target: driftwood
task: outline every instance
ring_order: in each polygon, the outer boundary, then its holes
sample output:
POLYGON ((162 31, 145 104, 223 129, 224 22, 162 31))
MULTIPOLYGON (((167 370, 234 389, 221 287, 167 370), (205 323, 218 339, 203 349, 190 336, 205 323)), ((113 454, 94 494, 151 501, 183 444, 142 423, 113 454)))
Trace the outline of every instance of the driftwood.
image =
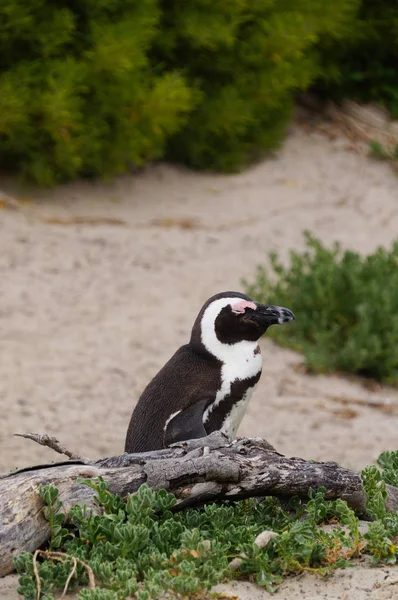
MULTIPOLYGON (((85 504, 95 511, 99 511, 94 501, 94 490, 78 482, 80 478, 96 478, 101 475, 109 485, 109 489, 123 497, 137 490, 141 484, 146 483, 155 489, 163 488, 175 494, 178 500, 176 510, 220 500, 236 500, 254 496, 274 496, 283 500, 295 496, 307 499, 309 488, 326 487, 326 497, 330 499, 342 498, 359 514, 366 515, 365 496, 359 474, 343 468, 332 462, 308 462, 300 458, 287 458, 277 452, 266 441, 259 438, 239 438, 231 443, 219 432, 205 438, 182 443, 164 450, 138 454, 129 454, 93 461, 83 457, 59 463, 29 467, 0 476, 0 576, 12 572, 12 558, 22 551, 35 551, 45 543, 49 536, 49 526, 43 515, 43 502, 39 493, 40 484, 50 483, 58 488, 65 515, 74 504, 85 504)), ((68 452, 56 439, 27 433, 27 437, 67 455, 79 456, 68 452)), ((388 486, 387 508, 394 511, 398 510, 398 488, 388 486)))

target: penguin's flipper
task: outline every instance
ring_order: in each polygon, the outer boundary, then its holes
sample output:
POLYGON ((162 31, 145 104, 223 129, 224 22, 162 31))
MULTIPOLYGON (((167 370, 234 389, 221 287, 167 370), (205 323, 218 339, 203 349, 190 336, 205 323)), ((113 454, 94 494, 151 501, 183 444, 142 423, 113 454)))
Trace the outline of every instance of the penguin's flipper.
POLYGON ((177 442, 185 441, 205 437, 208 435, 203 424, 203 414, 207 404, 208 404, 208 398, 203 399, 203 400, 196 402, 185 409, 181 410, 178 414, 169 421, 165 427, 163 441, 165 447, 177 442))

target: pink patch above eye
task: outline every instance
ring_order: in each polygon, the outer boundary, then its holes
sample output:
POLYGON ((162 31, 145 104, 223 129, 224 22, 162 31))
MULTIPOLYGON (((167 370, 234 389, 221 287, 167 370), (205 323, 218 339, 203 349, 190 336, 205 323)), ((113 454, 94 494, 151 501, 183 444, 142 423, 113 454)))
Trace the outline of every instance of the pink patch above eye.
POLYGON ((240 314, 244 313, 246 308, 250 308, 254 310, 256 310, 256 305, 252 302, 244 300, 242 300, 231 306, 233 307, 232 308, 232 312, 236 314, 240 314))

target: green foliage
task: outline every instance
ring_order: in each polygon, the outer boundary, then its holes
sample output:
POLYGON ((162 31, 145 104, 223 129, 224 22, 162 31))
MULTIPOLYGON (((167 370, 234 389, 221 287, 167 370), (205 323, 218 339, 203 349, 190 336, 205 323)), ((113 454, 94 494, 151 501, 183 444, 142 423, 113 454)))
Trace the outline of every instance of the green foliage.
POLYGON ((158 32, 159 8, 156 0, 95 2, 89 0, 54 3, 42 0, 25 3, 20 0, 5 0, 0 7, 0 161, 3 167, 15 169, 27 177, 43 185, 84 175, 112 175, 126 170, 130 164, 140 165, 162 154, 166 138, 180 127, 186 115, 195 105, 195 93, 176 70, 156 70, 149 60, 148 53, 158 32))
POLYGON ((393 118, 398 118, 398 79, 397 75, 398 53, 398 5, 396 0, 360 0, 359 9, 356 18, 352 20, 344 40, 337 42, 328 38, 322 39, 319 45, 319 49, 323 66, 321 88, 323 92, 336 98, 351 97, 368 101, 376 101, 382 103, 388 107, 392 114, 393 118))
POLYGON ((364 469, 361 474, 364 488, 367 495, 367 513, 376 520, 371 524, 368 531, 364 537, 366 541, 368 550, 372 555, 372 561, 375 565, 381 562, 388 564, 396 564, 398 561, 398 548, 395 541, 398 535, 398 514, 387 512, 385 508, 385 504, 387 496, 386 489, 386 484, 394 485, 398 485, 398 451, 391 451, 387 452, 383 452, 379 457, 377 462, 383 470, 381 471, 375 466, 370 466, 364 469))
POLYGON ((12 169, 41 185, 83 176, 108 176, 126 171, 130 165, 140 166, 155 158, 176 158, 193 166, 232 171, 279 142, 289 118, 293 91, 306 88, 319 73, 318 57, 312 48, 324 35, 336 40, 343 36, 358 0, 259 0, 253 3, 246 0, 188 0, 184 2, 158 0, 95 2, 91 0, 50 2, 46 0, 4 0, 0 7, 0 161, 3 168, 12 169))
POLYGON ((259 267, 256 280, 252 285, 245 283, 248 294, 260 301, 287 306, 295 313, 296 321, 287 328, 271 328, 270 333, 279 343, 304 353, 308 367, 315 372, 346 371, 373 378, 389 384, 398 384, 398 321, 396 317, 398 309, 398 242, 394 243, 391 250, 379 249, 364 258, 354 251, 343 251, 337 243, 330 249, 323 246, 320 241, 307 232, 306 237, 307 248, 305 252, 290 251, 290 266, 283 266, 274 252, 269 255, 275 281, 264 267, 259 267))
MULTIPOLYGON (((45 503, 44 513, 50 524, 51 534, 50 547, 65 553, 65 560, 60 562, 49 558, 36 562, 41 584, 41 599, 52 600, 56 591, 63 589, 72 569, 73 557, 92 568, 96 581, 96 589, 88 589, 87 569, 79 562, 68 588, 83 586, 78 595, 81 600, 119 600, 129 597, 145 600, 157 599, 167 592, 171 597, 180 598, 207 590, 220 581, 235 575, 227 566, 232 558, 241 557, 238 575, 255 577, 258 584, 273 593, 286 575, 310 571, 325 575, 345 565, 362 551, 365 543, 359 532, 357 517, 343 500, 325 500, 326 489, 310 491, 307 503, 293 497, 288 511, 283 510, 275 498, 267 498, 260 502, 253 498, 239 502, 207 505, 200 509, 190 509, 175 513, 171 512, 176 502, 175 497, 162 490, 156 492, 144 485, 124 502, 116 495, 110 493, 104 480, 100 478, 97 482, 90 480, 81 481, 95 490, 95 501, 102 510, 100 515, 94 514, 84 506, 74 506, 69 513, 71 524, 67 535, 61 529, 63 516, 57 489, 49 485, 43 487, 40 492, 45 503), (253 542, 263 530, 270 530, 278 534, 262 549, 253 542), (333 522, 336 526, 328 531, 322 526, 333 522)), ((375 519, 365 536, 367 552, 371 554, 374 562, 395 563, 397 551, 392 538, 398 534, 398 515, 387 513, 384 506, 386 481, 398 481, 398 451, 380 455, 379 464, 385 466, 384 472, 369 466, 362 474, 364 487, 368 497, 368 513, 375 519)), ((27 600, 35 600, 37 594, 32 554, 25 552, 14 558, 14 565, 19 575, 19 593, 27 600)))
POLYGON ((398 117, 397 63, 398 59, 398 4, 393 0, 324 0, 258 0, 254 3, 247 0, 187 0, 183 2, 159 0, 96 2, 89 0, 51 3, 47 0, 4 0, 0 6, 0 160, 2 166, 40 184, 48 184, 84 176, 110 176, 159 158, 175 159, 195 167, 227 171, 235 171, 279 144, 290 117, 294 94, 316 82, 322 92, 337 98, 350 96, 383 102, 398 117))
POLYGON ((315 44, 326 35, 335 40, 343 36, 357 6, 357 0, 282 0, 262 0, 255 2, 247 0, 225 0, 221 2, 206 0, 188 0, 182 4, 175 1, 162 2, 162 34, 157 41, 158 56, 172 68, 183 71, 191 84, 198 85, 203 94, 202 100, 181 131, 174 136, 169 145, 169 155, 194 167, 231 171, 237 170, 249 161, 257 159, 264 151, 275 147, 281 139, 290 117, 293 93, 299 90, 306 89, 319 73, 317 56, 313 50, 315 44))
POLYGON ((43 511, 44 517, 48 520, 50 527, 51 535, 49 543, 49 549, 52 550, 59 548, 70 535, 69 531, 65 528, 62 527, 65 520, 65 515, 61 512, 62 504, 58 498, 58 490, 51 486, 47 485, 40 487, 40 494, 45 504, 43 511))
POLYGON ((365 491, 367 495, 367 513, 375 519, 382 519, 385 514, 385 504, 387 496, 385 484, 386 483, 381 472, 380 472, 376 466, 372 465, 367 467, 362 471, 361 475, 365 491))
POLYGON ((374 158, 381 160, 394 160, 392 161, 398 160, 398 143, 394 149, 390 151, 384 148, 382 144, 376 141, 372 141, 369 145, 370 151, 374 158))
POLYGON ((398 487, 398 452, 394 451, 384 451, 379 457, 377 461, 379 465, 383 470, 383 479, 387 484, 392 485, 398 487))

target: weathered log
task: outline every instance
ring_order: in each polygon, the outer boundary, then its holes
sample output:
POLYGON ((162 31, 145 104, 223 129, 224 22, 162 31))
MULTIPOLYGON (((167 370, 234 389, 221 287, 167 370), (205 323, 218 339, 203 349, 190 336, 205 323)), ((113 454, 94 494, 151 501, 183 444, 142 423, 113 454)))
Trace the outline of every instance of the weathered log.
MULTIPOLYGON (((34 466, 0 476, 0 576, 12 571, 12 558, 22 551, 34 551, 45 543, 49 536, 49 526, 42 513, 43 502, 39 492, 40 484, 50 483, 58 488, 65 513, 75 504, 85 504, 94 510, 98 510, 93 499, 95 492, 89 487, 78 482, 79 478, 94 479, 101 475, 109 485, 109 490, 124 497, 137 490, 144 482, 154 489, 166 489, 177 496, 176 510, 219 500, 236 500, 254 496, 273 496, 284 499, 294 496, 306 499, 310 488, 325 487, 327 499, 343 498, 358 514, 366 514, 365 495, 359 474, 343 468, 332 462, 308 462, 300 458, 287 458, 274 450, 266 441, 259 438, 239 438, 230 443, 219 432, 205 438, 182 443, 168 449, 147 453, 123 455, 94 461, 72 460, 48 465, 34 466)), ((398 488, 389 487, 388 509, 398 510, 398 488)))

